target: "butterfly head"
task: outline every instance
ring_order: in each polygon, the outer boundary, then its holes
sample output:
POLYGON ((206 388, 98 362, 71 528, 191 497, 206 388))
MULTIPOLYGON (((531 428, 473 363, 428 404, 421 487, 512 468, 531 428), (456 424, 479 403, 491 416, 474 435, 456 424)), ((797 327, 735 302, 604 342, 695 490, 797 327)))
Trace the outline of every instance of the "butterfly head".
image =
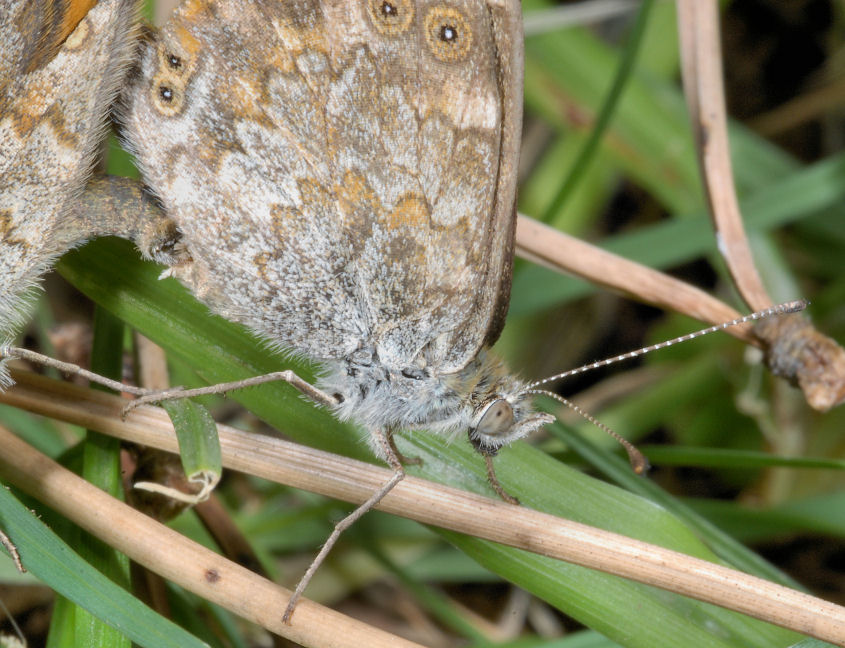
POLYGON ((525 437, 542 426, 555 420, 552 415, 541 412, 535 412, 531 401, 533 394, 527 390, 526 385, 511 374, 500 360, 491 354, 481 353, 478 363, 471 373, 473 385, 468 405, 471 410, 467 428, 469 440, 475 449, 483 455, 495 456, 500 448, 525 437))
POLYGON ((476 411, 468 431, 469 440, 475 449, 482 454, 492 456, 496 454, 501 447, 526 436, 538 428, 555 420, 551 414, 533 412, 526 395, 518 393, 514 396, 497 396, 485 402, 476 411))

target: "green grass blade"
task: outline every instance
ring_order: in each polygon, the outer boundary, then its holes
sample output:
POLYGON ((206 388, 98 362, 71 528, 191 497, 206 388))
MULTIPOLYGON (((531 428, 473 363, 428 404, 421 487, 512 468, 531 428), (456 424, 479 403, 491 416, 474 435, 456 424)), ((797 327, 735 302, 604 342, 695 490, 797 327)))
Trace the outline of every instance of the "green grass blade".
POLYGON ((636 21, 628 37, 628 43, 621 57, 620 64, 606 97, 601 106, 594 126, 591 130, 588 138, 573 165, 572 170, 561 186, 546 211, 542 220, 547 222, 557 213, 562 211, 577 186, 589 169, 621 96, 634 67, 653 4, 653 0, 644 0, 639 9, 636 21))
POLYGON ((206 484, 213 486, 219 482, 222 471, 221 453, 216 424, 208 410, 200 404, 185 399, 164 401, 161 405, 167 412, 174 427, 179 442, 180 456, 185 474, 190 482, 206 484))
MULTIPOLYGON (((784 646, 796 640, 794 634, 752 619, 610 576, 453 533, 440 533, 488 568, 522 586, 622 644, 630 646, 674 646, 676 636, 685 636, 697 646, 784 646), (636 609, 625 602, 639 601, 636 609)), ((274 356, 241 328, 212 316, 173 281, 156 282, 157 269, 133 259, 126 245, 116 241, 99 241, 65 257, 60 266, 64 275, 89 295, 196 368, 199 375, 219 382, 291 366, 310 378, 313 369, 274 356)), ((496 467, 506 488, 529 506, 714 560, 714 556, 683 523, 651 502, 574 471, 526 444, 517 444, 501 453, 496 467)), ((303 443, 347 454, 368 456, 359 432, 303 402, 287 384, 269 384, 230 394, 262 418, 303 443)), ((434 435, 421 434, 399 440, 402 452, 422 457, 425 466, 410 472, 473 491, 489 493, 482 461, 467 443, 448 444, 434 435)))
MULTIPOLYGON (((748 231, 766 231, 839 208, 845 198, 845 184, 840 179, 845 176, 845 154, 837 154, 794 173, 787 179, 777 180, 741 201, 740 206, 748 231)), ((634 232, 605 238, 601 243, 601 247, 626 258, 657 269, 663 269, 716 253, 716 243, 712 233, 712 226, 703 211, 693 217, 640 228, 634 232)), ((514 275, 510 315, 517 316, 529 314, 595 292, 597 288, 581 279, 565 276, 548 269, 537 266, 527 266, 514 275)))
POLYGON ((754 508, 716 500, 696 499, 687 500, 689 507, 717 523, 734 537, 744 542, 750 543, 768 540, 773 537, 781 537, 803 533, 811 533, 845 539, 845 520, 841 514, 845 507, 845 493, 839 491, 801 499, 769 508, 754 508))
POLYGON ((831 459, 820 457, 793 457, 775 456, 764 452, 735 450, 731 449, 682 446, 640 446, 640 450, 654 462, 664 465, 683 465, 688 466, 749 469, 758 468, 780 467, 845 470, 845 460, 831 459))
MULTIPOLYGON (((202 648, 206 645, 166 619, 155 613, 82 559, 4 487, 0 487, 0 525, 18 548, 25 567, 47 585, 63 596, 88 610, 139 645, 148 648, 202 648)), ((60 637, 56 645, 66 645, 60 637)), ((63 631, 69 631, 68 626, 63 626, 63 631)))
MULTIPOLYGON (((88 431, 84 445, 82 477, 114 497, 122 498, 123 493, 120 469, 120 441, 93 431, 88 431)), ((102 308, 97 308, 95 312, 91 369, 100 374, 114 379, 121 377, 124 324, 102 308)), ((115 583, 128 590, 130 583, 128 558, 82 530, 74 529, 72 545, 83 559, 115 583)), ((74 639, 80 645, 107 648, 129 648, 130 642, 126 635, 83 607, 78 607, 73 611, 74 639)))

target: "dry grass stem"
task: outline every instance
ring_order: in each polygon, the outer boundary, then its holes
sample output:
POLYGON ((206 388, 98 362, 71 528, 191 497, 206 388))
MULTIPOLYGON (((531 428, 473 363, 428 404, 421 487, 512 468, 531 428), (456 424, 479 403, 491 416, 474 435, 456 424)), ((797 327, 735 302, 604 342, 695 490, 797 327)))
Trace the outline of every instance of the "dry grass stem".
POLYGON ((801 388, 808 403, 817 411, 826 411, 845 401, 845 350, 835 341, 816 330, 809 319, 800 314, 792 314, 757 322, 754 333, 765 343, 767 364, 774 374, 785 377, 801 388))
POLYGON ((159 391, 164 390, 170 387, 166 352, 162 348, 140 333, 134 332, 134 338, 137 360, 136 364, 138 375, 138 384, 144 388, 159 391))
POLYGON ((845 81, 835 77, 829 81, 827 85, 813 89, 788 101, 767 112, 748 121, 747 125, 764 137, 772 138, 812 121, 817 120, 845 107, 845 81))
POLYGON ((713 0, 678 0, 678 18, 684 87, 698 147, 699 162, 702 172, 703 182, 719 244, 719 250, 742 297, 754 311, 772 306, 772 302, 755 267, 742 220, 734 184, 727 130, 727 119, 723 86, 717 3, 713 0))
MULTIPOLYGON (((742 297, 753 310, 762 310, 772 305, 752 258, 736 194, 731 164, 722 76, 717 3, 711 0, 678 0, 678 13, 684 84, 698 146, 699 163, 721 254, 742 297)), ((521 215, 517 221, 516 246, 520 256, 555 270, 567 272, 645 302, 714 324, 734 319, 738 314, 734 309, 703 291, 659 272, 615 255, 521 215)), ((845 401, 845 350, 834 341, 815 330, 804 316, 795 315, 764 320, 755 327, 748 325, 732 327, 727 332, 747 342, 764 347, 766 364, 772 372, 801 388, 809 405, 820 411, 825 411, 845 401)))
MULTIPOLYGON (((718 8, 716 0, 678 0, 678 14, 684 86, 698 147, 699 163, 721 254, 743 299, 754 310, 766 308, 773 303, 755 266, 743 224, 732 172, 723 85, 718 8)), ((845 401, 845 350, 834 341, 815 330, 805 317, 792 316, 774 321, 763 321, 754 330, 766 350, 766 363, 774 374, 784 377, 802 389, 809 404, 817 410, 825 411, 845 401)))
POLYGON ((290 597, 290 591, 271 582, 205 548, 112 497, 48 458, 0 426, 0 476, 5 480, 59 512, 78 525, 156 573, 256 624, 305 646, 324 648, 359 648, 363 646, 421 648, 417 644, 382 631, 306 599, 300 601, 292 625, 284 625, 280 616, 290 597))
MULTIPOLYGON (((736 310, 702 290, 656 270, 624 258, 554 229, 527 216, 520 214, 517 221, 516 238, 516 250, 521 257, 557 271, 573 274, 586 280, 662 308, 682 313, 699 320, 716 325, 734 319, 740 315, 736 310)), ((756 343, 749 324, 730 328, 727 332, 748 343, 756 343)))
MULTIPOLYGON (((377 507, 391 513, 625 577, 735 610, 845 647, 845 608, 727 568, 605 531, 408 476, 377 507), (501 525, 502 517, 507 515, 508 525, 501 525)), ((388 470, 276 439, 244 432, 219 425, 224 466, 343 500, 361 503, 391 474, 388 470)), ((164 411, 151 407, 137 408, 125 422, 119 416, 124 399, 21 372, 14 373, 19 384, 0 397, 0 401, 121 438, 175 452, 177 443, 170 423, 164 411)), ((37 463, 22 471, 15 469, 13 482, 43 492, 55 469, 37 463)), ((79 501, 90 511, 100 511, 91 500, 60 492, 61 502, 48 501, 51 506, 63 506, 69 518, 78 516, 79 501)), ((156 570, 157 552, 170 550, 170 543, 149 542, 149 532, 140 533, 150 566, 156 570)), ((195 557, 182 556, 177 565, 202 580, 205 572, 196 566, 210 564, 195 557)), ((2 457, 14 457, 15 467, 24 464, 18 440, 13 448, 3 442, 2 457)), ((108 534, 125 525, 107 515, 110 521, 100 532, 108 534)), ((305 626, 306 615, 297 611, 294 628, 305 626)), ((243 610, 244 615, 261 616, 259 611, 243 610)), ((261 601, 260 610, 268 609, 266 600, 261 601)), ((277 592, 273 600, 283 600, 277 592)), ((271 605, 275 615, 280 608, 271 605)))

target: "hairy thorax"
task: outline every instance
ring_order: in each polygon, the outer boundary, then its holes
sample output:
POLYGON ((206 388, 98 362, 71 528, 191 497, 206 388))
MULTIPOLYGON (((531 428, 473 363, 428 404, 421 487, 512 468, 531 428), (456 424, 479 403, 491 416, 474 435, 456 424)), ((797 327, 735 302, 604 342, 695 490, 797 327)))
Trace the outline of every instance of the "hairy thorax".
MULTIPOLYGON (((490 402, 499 399, 508 400, 518 414, 528 405, 526 396, 520 395, 524 384, 509 374, 503 362, 491 352, 483 351, 464 368, 454 373, 439 373, 421 361, 407 367, 390 367, 380 360, 376 351, 371 349, 359 349, 340 360, 328 362, 318 386, 339 401, 335 412, 342 420, 352 420, 369 429, 410 430, 424 429, 453 436, 471 431, 477 414, 490 402)), ((499 447, 485 448, 493 454, 499 447)))

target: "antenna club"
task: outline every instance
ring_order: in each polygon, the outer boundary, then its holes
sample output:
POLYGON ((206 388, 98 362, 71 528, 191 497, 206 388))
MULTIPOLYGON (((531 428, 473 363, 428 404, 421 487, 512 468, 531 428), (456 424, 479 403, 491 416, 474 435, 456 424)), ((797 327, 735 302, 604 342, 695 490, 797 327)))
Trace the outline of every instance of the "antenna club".
POLYGON ((645 475, 650 470, 651 465, 647 458, 640 451, 635 449, 635 452, 628 451, 629 461, 634 472, 636 474, 640 476, 645 475))

